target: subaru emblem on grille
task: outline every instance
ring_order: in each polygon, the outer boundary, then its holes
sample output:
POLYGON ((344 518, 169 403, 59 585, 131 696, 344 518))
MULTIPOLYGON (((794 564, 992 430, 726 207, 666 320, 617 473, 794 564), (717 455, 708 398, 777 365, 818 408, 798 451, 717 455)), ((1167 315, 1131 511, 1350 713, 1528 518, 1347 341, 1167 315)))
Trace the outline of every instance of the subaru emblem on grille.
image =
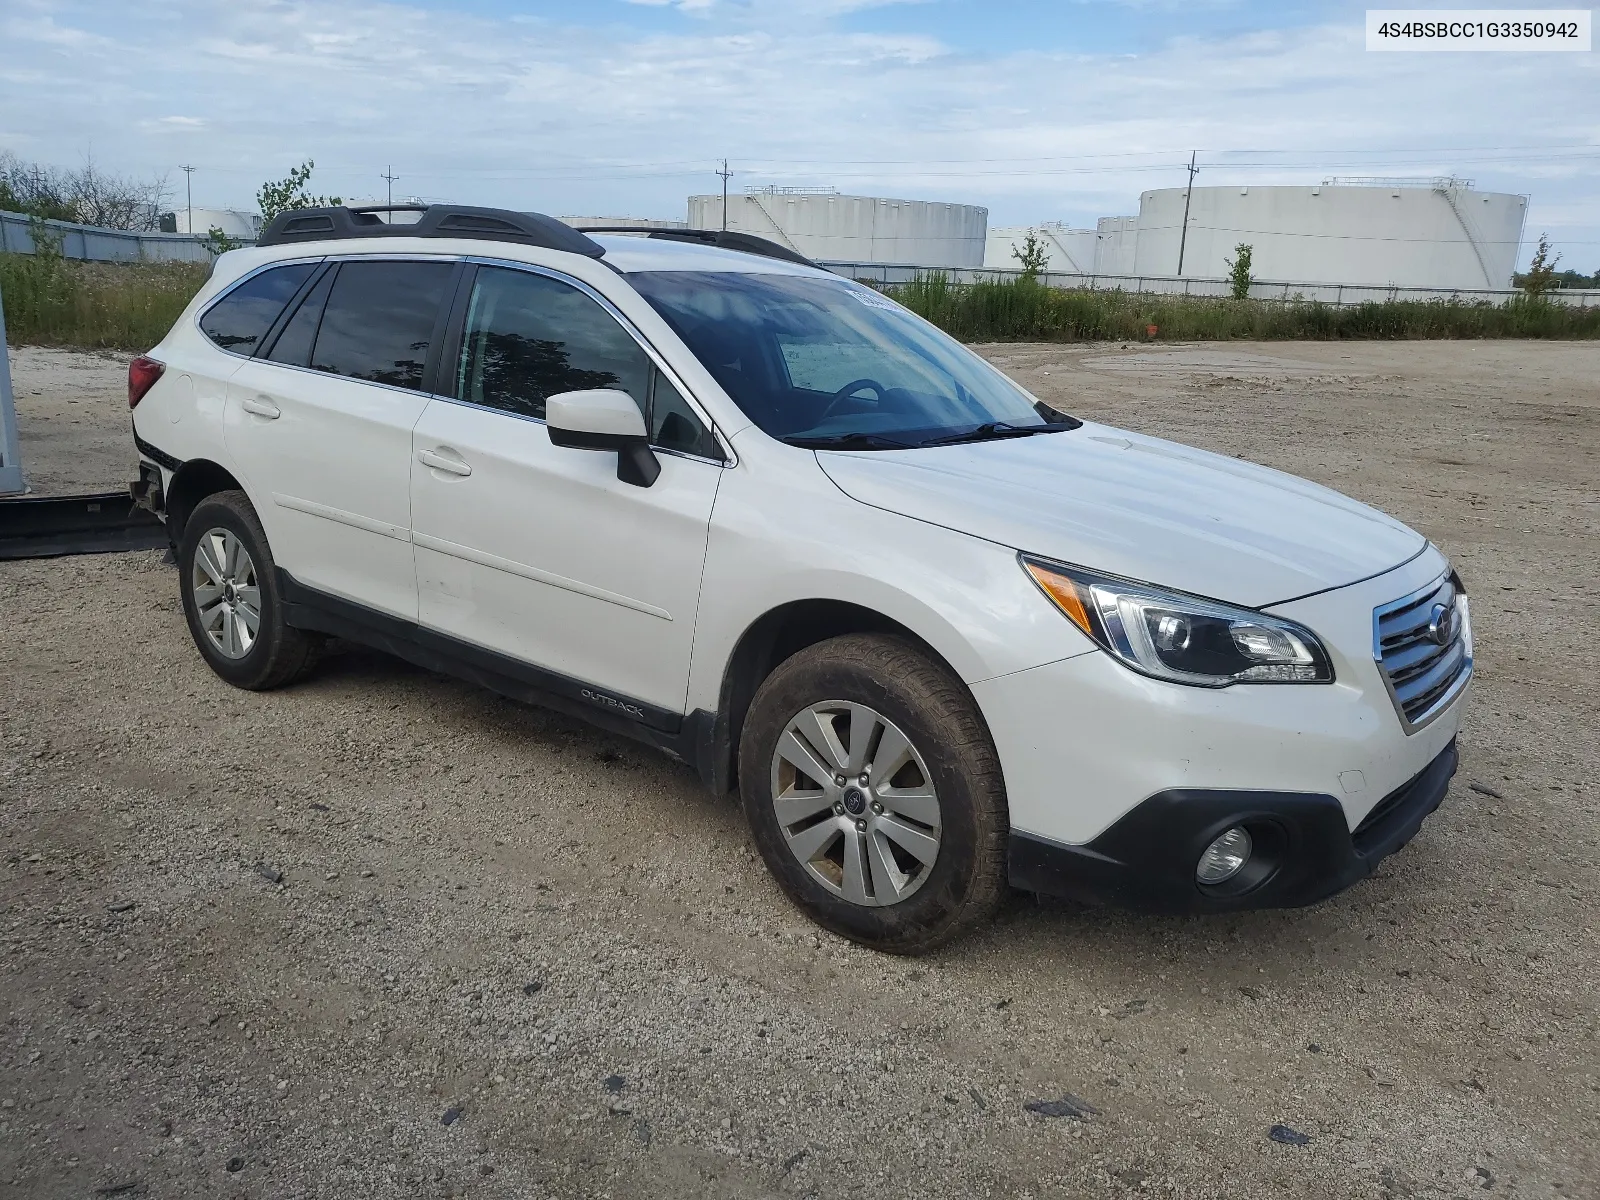
POLYGON ((1440 603, 1433 606, 1427 630, 1427 637, 1437 645, 1444 646, 1450 642, 1453 632, 1453 608, 1440 603))

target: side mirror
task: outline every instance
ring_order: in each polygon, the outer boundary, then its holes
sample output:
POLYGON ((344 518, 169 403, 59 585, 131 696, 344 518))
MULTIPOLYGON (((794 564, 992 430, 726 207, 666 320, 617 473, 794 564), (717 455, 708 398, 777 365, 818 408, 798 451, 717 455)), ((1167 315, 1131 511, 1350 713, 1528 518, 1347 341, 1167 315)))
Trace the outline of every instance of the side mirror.
POLYGON ((546 402, 546 422, 551 444, 563 447, 616 452, 618 456, 617 478, 625 483, 642 487, 652 486, 660 474, 660 464, 649 445, 648 432, 638 405, 627 393, 612 388, 566 392, 550 396, 546 402))

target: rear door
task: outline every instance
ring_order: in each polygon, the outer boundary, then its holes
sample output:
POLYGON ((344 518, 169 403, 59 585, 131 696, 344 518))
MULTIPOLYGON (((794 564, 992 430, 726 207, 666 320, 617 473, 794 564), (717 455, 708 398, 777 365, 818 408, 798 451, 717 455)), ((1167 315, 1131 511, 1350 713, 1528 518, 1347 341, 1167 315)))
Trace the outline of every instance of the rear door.
POLYGON ((281 328, 266 355, 245 363, 229 382, 225 441, 256 503, 278 564, 301 584, 413 621, 418 614, 410 514, 411 431, 428 403, 423 387, 442 332, 457 262, 445 259, 361 259, 331 262, 281 328))
POLYGON ((723 468, 719 446, 705 421, 654 356, 597 294, 571 280, 542 272, 485 265, 463 284, 460 346, 440 369, 438 392, 413 432, 412 496, 422 625, 543 669, 542 686, 635 718, 671 717, 683 711, 710 513, 723 468), (587 388, 615 388, 630 393, 645 413, 662 470, 652 487, 637 487, 617 479, 617 454, 552 446, 543 418, 548 395, 587 388))

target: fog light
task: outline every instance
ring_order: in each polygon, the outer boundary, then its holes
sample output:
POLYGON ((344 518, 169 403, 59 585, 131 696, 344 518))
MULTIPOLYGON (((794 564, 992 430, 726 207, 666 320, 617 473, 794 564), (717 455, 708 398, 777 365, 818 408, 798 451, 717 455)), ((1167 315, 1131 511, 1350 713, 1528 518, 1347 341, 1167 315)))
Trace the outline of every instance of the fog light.
POLYGON ((1236 826, 1226 831, 1208 846, 1200 858, 1196 871, 1196 879, 1202 884, 1219 884, 1235 876, 1246 864, 1252 852, 1252 841, 1249 834, 1243 827, 1236 826))

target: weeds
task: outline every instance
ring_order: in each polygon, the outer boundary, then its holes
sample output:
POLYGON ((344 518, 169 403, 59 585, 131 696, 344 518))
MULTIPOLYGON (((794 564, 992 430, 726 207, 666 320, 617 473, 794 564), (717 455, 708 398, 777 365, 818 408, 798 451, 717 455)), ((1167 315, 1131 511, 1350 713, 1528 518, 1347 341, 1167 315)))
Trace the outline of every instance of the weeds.
POLYGON ((1342 307, 1316 302, 1194 297, 1125 292, 1056 289, 1024 277, 958 286, 941 273, 927 273, 906 284, 883 289, 900 303, 963 341, 1055 341, 1146 340, 1151 325, 1161 340, 1204 340, 1542 338, 1600 338, 1600 308, 1568 308, 1535 296, 1513 298, 1502 305, 1441 300, 1372 302, 1342 307))
MULTIPOLYGON (((1282 340, 1526 338, 1583 339, 1600 337, 1600 308, 1567 308, 1538 296, 1517 297, 1503 304, 1438 301, 1388 301, 1341 307, 1318 303, 1170 296, 1145 293, 1054 289, 1027 277, 957 286, 939 272, 885 290, 906 306, 963 341, 1145 341, 1153 325, 1160 340, 1282 340)), ((64 259, 43 241, 44 254, 0 254, 0 285, 8 334, 12 342, 142 351, 158 343, 210 273, 205 263, 85 263, 64 259)))
POLYGON ((209 275, 210 266, 188 262, 126 264, 82 262, 61 258, 58 245, 36 239, 41 252, 30 255, 0 253, 0 287, 9 342, 144 351, 159 342, 209 275))

